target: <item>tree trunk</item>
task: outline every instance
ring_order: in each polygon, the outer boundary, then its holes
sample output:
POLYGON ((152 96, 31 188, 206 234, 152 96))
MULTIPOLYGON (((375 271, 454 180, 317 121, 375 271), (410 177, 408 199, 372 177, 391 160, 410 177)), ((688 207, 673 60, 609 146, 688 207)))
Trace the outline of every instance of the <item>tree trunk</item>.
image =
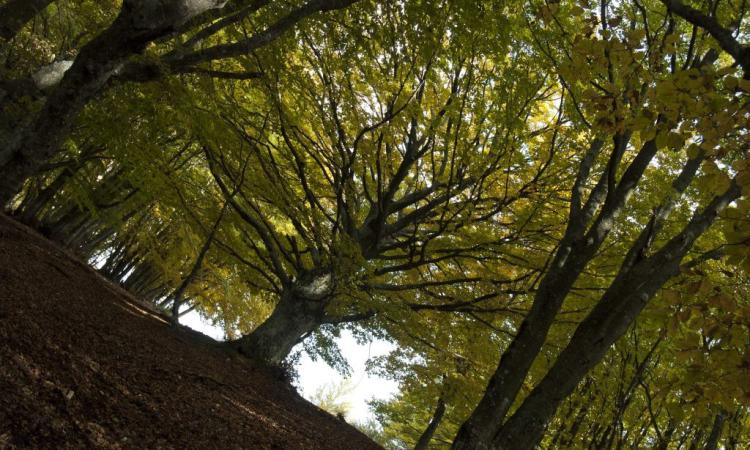
POLYGON ((708 439, 704 450, 717 450, 719 440, 721 436, 724 423, 725 417, 724 413, 720 412, 716 414, 714 422, 708 439))
MULTIPOLYGON (((609 348, 627 329, 646 304, 667 280, 679 273, 681 260, 694 243, 711 225, 721 211, 741 194, 739 188, 734 181, 729 189, 712 200, 703 211, 697 212, 684 228, 650 257, 631 261, 630 254, 639 248, 638 243, 650 234, 650 229, 644 229, 624 261, 619 273, 590 313, 577 328, 568 344, 545 376, 507 422, 496 431, 498 424, 486 421, 494 415, 492 408, 507 408, 514 399, 501 396, 505 391, 488 391, 477 409, 459 433, 460 442, 454 442, 454 449, 492 449, 524 450, 533 448, 542 438, 546 425, 556 411, 561 401, 569 395, 586 374, 602 359, 609 348), (464 429, 479 411, 484 427, 467 436, 464 429), (492 442, 488 442, 482 437, 492 435, 492 442), (473 439, 476 445, 470 446, 473 439)), ((506 352, 493 379, 517 375, 512 365, 503 370, 506 352)), ((529 315, 534 314, 534 306, 529 315)))
POLYGON ((418 440, 413 450, 426 450, 431 440, 445 413, 445 404, 442 397, 438 398, 438 399, 436 408, 428 425, 418 440))
MULTIPOLYGON (((621 285, 611 287, 576 331, 568 344, 547 374, 508 421, 501 428, 496 438, 496 448, 519 450, 531 449, 541 438, 545 425, 555 412, 559 403, 570 394, 578 383, 603 357, 609 348, 626 330, 646 303, 661 286, 668 279, 679 271, 678 265, 673 262, 670 266, 662 266, 659 276, 650 277, 639 271, 621 285), (626 286, 632 286, 632 290, 628 290, 626 286)), ((657 270, 649 265, 644 270, 657 270)))
POLYGON ((27 23, 50 4, 55 0, 10 0, 5 4, 0 7, 0 37, 10 41, 23 27, 27 23))
POLYGON ((182 303, 184 292, 194 280, 202 267, 203 261, 211 246, 222 219, 229 203, 225 203, 213 225, 192 267, 190 272, 183 280, 173 295, 172 314, 171 318, 174 325, 178 324, 181 315, 179 309, 182 303))
POLYGON ((584 420, 587 414, 587 406, 585 405, 580 408, 580 409, 578 414, 567 436, 563 437, 561 441, 564 447, 572 446, 578 434, 580 427, 584 420))
POLYGON ((696 432, 690 446, 688 450, 697 450, 698 448, 698 442, 700 442, 702 438, 703 434, 703 430, 700 429, 696 431, 696 432))
POLYGON ((274 366, 280 365, 295 345, 302 341, 304 337, 324 323, 326 301, 306 299, 286 290, 282 295, 271 315, 252 332, 234 342, 240 352, 252 359, 274 366))
POLYGON ((217 0, 173 0, 156 2, 152 0, 125 0, 118 16, 110 26, 82 48, 78 56, 57 85, 53 87, 41 110, 32 122, 11 135, 5 144, 0 162, 0 205, 5 205, 20 189, 24 181, 37 173, 40 167, 56 154, 81 110, 104 88, 111 78, 130 56, 141 53, 148 43, 169 33, 179 25, 207 10, 224 3, 217 0))
POLYGON ((333 295, 333 275, 327 270, 311 270, 299 274, 296 280, 283 287, 279 301, 270 316, 253 331, 234 342, 239 351, 252 359, 276 366, 280 365, 289 354, 294 346, 300 342, 308 335, 326 322, 326 308, 333 295))
POLYGON ((670 419, 667 429, 661 438, 658 447, 657 445, 657 450, 667 450, 672 440, 676 426, 670 419))
MULTIPOLYGON (((7 205, 18 192, 27 178, 36 174, 41 166, 59 151, 60 145, 67 136, 81 110, 102 91, 120 71, 129 72, 124 67, 131 56, 141 53, 150 42, 167 37, 211 10, 223 8, 227 4, 227 0, 124 0, 120 13, 111 25, 82 48, 70 67, 64 62, 57 62, 50 82, 37 82, 36 88, 50 90, 39 113, 24 126, 20 126, 8 136, 2 136, 3 145, 0 149, 0 206, 7 205)), ((193 58, 183 58, 182 63, 195 65, 207 61, 245 54, 276 39, 300 20, 315 13, 345 8, 357 0, 312 0, 270 26, 265 31, 239 43, 217 46, 204 52, 193 52, 193 58)), ((158 77, 161 66, 157 64, 145 64, 145 72, 131 78, 136 81, 149 81, 158 77)), ((25 83, 9 83, 21 88, 25 83)), ((246 0, 239 0, 235 5, 245 4, 246 0)))
POLYGON ((491 377, 484 395, 474 412, 461 427, 453 443, 452 450, 487 450, 491 448, 491 442, 516 397, 531 366, 542 346, 567 293, 584 267, 589 258, 588 252, 579 251, 571 243, 559 249, 552 264, 553 271, 542 280, 529 313, 520 326, 516 336, 502 356, 497 368, 491 377))
POLYGON ((51 183, 35 195, 27 194, 23 202, 15 213, 23 223, 36 225, 41 219, 40 213, 43 208, 47 206, 53 198, 70 178, 74 175, 78 168, 69 168, 65 167, 62 171, 51 183))

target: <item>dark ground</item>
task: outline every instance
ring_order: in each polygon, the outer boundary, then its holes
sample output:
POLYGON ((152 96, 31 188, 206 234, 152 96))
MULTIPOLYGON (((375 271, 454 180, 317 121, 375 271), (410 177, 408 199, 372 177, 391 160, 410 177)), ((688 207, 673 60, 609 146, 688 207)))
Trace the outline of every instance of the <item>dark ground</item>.
POLYGON ((380 448, 358 431, 302 399, 288 384, 206 337, 186 329, 175 330, 119 288, 36 233, 0 214, 0 450, 9 448, 270 449, 376 449, 380 448))

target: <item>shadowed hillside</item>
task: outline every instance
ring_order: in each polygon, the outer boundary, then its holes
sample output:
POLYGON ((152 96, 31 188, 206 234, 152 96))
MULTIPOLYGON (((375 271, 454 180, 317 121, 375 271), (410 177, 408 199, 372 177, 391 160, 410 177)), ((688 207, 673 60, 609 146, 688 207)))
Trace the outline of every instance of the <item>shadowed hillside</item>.
POLYGON ((292 387, 203 335, 185 329, 173 330, 164 318, 154 314, 120 289, 34 232, 0 214, 0 416, 0 448, 132 448, 375 449, 380 448, 361 433, 301 398, 292 387))

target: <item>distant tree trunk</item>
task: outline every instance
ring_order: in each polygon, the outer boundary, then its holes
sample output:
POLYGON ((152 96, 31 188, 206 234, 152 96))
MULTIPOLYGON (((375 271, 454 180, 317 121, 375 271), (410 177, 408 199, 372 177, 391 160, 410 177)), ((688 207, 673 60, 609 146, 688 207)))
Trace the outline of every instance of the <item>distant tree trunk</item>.
POLYGON ((725 419, 725 415, 722 411, 716 414, 714 422, 704 450, 716 450, 721 436, 724 423, 725 419))
POLYGON ((701 440, 703 435, 703 430, 698 429, 696 432, 690 446, 688 450, 697 450, 698 448, 698 444, 701 440))
POLYGON ((23 202, 16 211, 21 222, 29 224, 35 224, 39 222, 40 217, 40 213, 45 206, 47 206, 55 195, 74 174, 74 170, 66 167, 55 179, 55 180, 35 195, 26 195, 23 202))
POLYGON ((162 275, 148 260, 137 263, 131 274, 121 283, 124 288, 136 297, 146 301, 154 302, 158 298, 162 297, 161 292, 168 294, 169 290, 167 288, 162 275))
POLYGON ((24 193, 22 202, 18 206, 12 213, 23 222, 29 224, 36 225, 42 222, 42 211, 50 206, 54 197, 69 181, 74 176, 82 169, 91 158, 99 152, 98 148, 89 145, 84 148, 75 159, 67 161, 59 165, 61 169, 55 178, 43 188, 39 190, 30 190, 24 193))
POLYGON ((578 434, 580 427, 584 420, 587 414, 587 406, 582 406, 567 436, 564 438, 562 440, 563 445, 571 445, 575 440, 578 434))
POLYGON ((442 396, 438 398, 436 407, 432 417, 428 425, 418 440, 413 450, 426 450, 431 440, 445 413, 445 405, 442 396))
POLYGON ((669 446, 672 440, 676 425, 670 421, 666 430, 661 438, 658 446, 657 447, 658 450, 666 450, 669 446))
POLYGON ((639 448, 640 443, 646 436, 649 428, 647 423, 646 423, 641 426, 641 427, 639 431, 634 440, 633 444, 630 448, 639 448))
POLYGON ((213 242, 216 233, 227 208, 228 203, 225 203, 222 209, 212 227, 192 267, 190 272, 183 280, 173 295, 172 314, 171 318, 173 325, 179 323, 180 314, 179 309, 182 303, 184 292, 194 280, 201 268, 205 257, 213 242))
POLYGON ((23 27, 27 23, 40 12, 55 0, 10 0, 0 7, 0 37, 10 41, 23 27))
POLYGON ((683 447, 688 438, 692 432, 692 427, 689 427, 681 433, 680 437, 677 442, 676 446, 676 450, 681 450, 683 447))

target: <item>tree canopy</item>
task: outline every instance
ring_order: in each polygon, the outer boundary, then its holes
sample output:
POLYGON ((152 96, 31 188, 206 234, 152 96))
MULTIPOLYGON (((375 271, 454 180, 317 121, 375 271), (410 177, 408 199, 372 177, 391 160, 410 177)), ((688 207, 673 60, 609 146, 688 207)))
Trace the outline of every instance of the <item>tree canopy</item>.
POLYGON ((59 240, 112 279, 174 318, 195 310, 224 329, 230 345, 263 364, 289 365, 296 345, 345 372, 347 366, 334 341, 343 328, 363 339, 393 340, 398 350, 372 362, 372 369, 400 382, 398 397, 375 405, 384 445, 395 448, 514 449, 551 448, 742 448, 750 444, 750 235, 749 82, 750 56, 745 2, 619 1, 311 0, 307 1, 115 0, 7 0, 0 3, 0 200, 8 212, 59 240))

